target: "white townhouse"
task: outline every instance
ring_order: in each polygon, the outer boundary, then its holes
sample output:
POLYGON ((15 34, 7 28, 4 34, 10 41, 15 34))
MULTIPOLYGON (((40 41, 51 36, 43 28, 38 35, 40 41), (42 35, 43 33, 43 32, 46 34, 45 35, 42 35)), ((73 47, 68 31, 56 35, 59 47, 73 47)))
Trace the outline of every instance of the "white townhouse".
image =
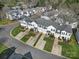
POLYGON ((20 22, 21 26, 31 29, 31 28, 35 30, 36 31, 37 31, 47 34, 54 34, 54 36, 58 38, 58 37, 63 38, 67 40, 69 40, 72 34, 72 29, 70 25, 61 25, 57 23, 50 20, 42 19, 44 18, 39 18, 35 20, 29 18, 25 16, 25 18, 24 16, 20 22))
POLYGON ((6 13, 7 18, 11 20, 18 20, 23 14, 24 13, 20 10, 10 10, 10 11, 6 13))
POLYGON ((33 15, 38 13, 42 13, 46 11, 47 10, 48 10, 52 9, 50 8, 47 9, 46 7, 42 7, 30 8, 26 8, 22 10, 21 11, 21 6, 14 6, 16 7, 12 7, 9 11, 9 12, 6 13, 7 18, 9 18, 11 20, 19 19, 22 15, 29 17, 33 15))
POLYGON ((37 13, 41 12, 45 12, 46 8, 44 7, 36 7, 36 8, 24 9, 23 11, 25 16, 31 16, 37 13))

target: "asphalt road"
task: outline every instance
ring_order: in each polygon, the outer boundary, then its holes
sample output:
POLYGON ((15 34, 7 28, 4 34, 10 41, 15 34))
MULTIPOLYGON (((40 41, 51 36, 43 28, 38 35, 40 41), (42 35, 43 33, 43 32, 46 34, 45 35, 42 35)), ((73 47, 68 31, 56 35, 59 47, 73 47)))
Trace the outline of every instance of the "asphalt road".
MULTIPOLYGON (((26 53, 30 51, 32 55, 33 59, 66 59, 55 55, 50 54, 37 49, 22 43, 19 41, 15 39, 10 36, 10 30, 19 24, 11 24, 13 25, 4 26, 0 26, 0 42, 4 43, 7 47, 16 47, 16 52, 15 50, 16 53, 24 55, 26 53)), ((15 57, 16 59, 18 58, 16 57, 15 57)))

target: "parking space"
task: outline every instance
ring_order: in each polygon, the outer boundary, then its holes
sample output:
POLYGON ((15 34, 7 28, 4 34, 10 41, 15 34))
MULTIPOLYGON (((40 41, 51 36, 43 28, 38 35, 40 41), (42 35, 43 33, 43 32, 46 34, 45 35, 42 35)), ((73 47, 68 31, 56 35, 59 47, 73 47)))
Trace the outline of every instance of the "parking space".
POLYGON ((47 42, 43 40, 45 36, 45 34, 42 34, 40 38, 35 47, 36 48, 43 50, 44 47, 46 43, 47 42))
POLYGON ((27 42, 26 44, 31 45, 29 46, 34 46, 35 42, 37 41, 39 36, 40 36, 41 33, 38 33, 35 37, 31 37, 27 42))
POLYGON ((58 46, 58 38, 55 38, 54 40, 53 49, 52 47, 52 52, 51 53, 56 55, 61 56, 62 48, 59 44, 58 46))

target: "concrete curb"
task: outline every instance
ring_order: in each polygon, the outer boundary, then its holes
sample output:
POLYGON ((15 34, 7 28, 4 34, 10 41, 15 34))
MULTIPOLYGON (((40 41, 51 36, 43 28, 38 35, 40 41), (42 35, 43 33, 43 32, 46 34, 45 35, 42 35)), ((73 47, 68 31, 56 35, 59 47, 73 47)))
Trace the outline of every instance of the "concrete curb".
POLYGON ((13 23, 2 25, 0 25, 2 27, 12 25, 20 22, 15 22, 13 23))
POLYGON ((15 39, 16 39, 12 34, 12 32, 18 25, 17 26, 11 29, 10 32, 10 36, 15 39))
MULTIPOLYGON (((37 48, 34 47, 34 46, 30 46, 41 51, 48 53, 52 55, 55 55, 53 54, 52 53, 45 50, 41 50, 37 48)), ((17 27, 17 26, 13 28, 10 32, 10 36, 15 39, 18 40, 12 35, 12 30, 17 27)), ((17 41, 19 41, 24 44, 26 45, 26 44, 26 43, 20 40, 17 41)), ((69 58, 62 56, 61 56, 59 56, 67 59, 69 58)), ((27 44, 29 46, 31 45, 29 45, 27 44)), ((57 56, 58 56, 58 55, 57 54, 57 56)))
MULTIPOLYGON (((12 32, 14 28, 10 31, 10 35, 11 37, 17 40, 12 34, 12 32)), ((51 54, 52 53, 45 50, 41 50, 41 51, 43 51, 51 54)), ((26 44, 26 43, 24 43, 23 41, 19 40, 18 41, 22 42, 23 44, 26 44)), ((35 47, 32 46, 31 47, 35 48, 35 47)), ((15 28, 17 27, 17 26, 15 28)), ((28 44, 27 45, 28 45, 28 44)), ((37 49, 37 48, 36 48, 37 49)), ((39 50, 40 50, 40 49, 39 50)))

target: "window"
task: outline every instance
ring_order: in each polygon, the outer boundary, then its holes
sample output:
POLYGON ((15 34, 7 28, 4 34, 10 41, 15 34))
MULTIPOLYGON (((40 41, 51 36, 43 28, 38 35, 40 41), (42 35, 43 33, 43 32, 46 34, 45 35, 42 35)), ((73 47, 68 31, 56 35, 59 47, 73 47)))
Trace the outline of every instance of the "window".
POLYGON ((55 31, 55 29, 51 29, 51 31, 55 31))
POLYGON ((39 25, 39 27, 42 27, 42 25, 39 25))
POLYGON ((46 29, 46 27, 43 28, 46 29))
POLYGON ((66 33, 62 32, 63 35, 66 35, 64 34, 66 33))
POLYGON ((67 36, 67 33, 66 34, 67 36))
POLYGON ((53 31, 53 29, 50 30, 53 31))
POLYGON ((71 35, 70 33, 69 36, 71 35))

